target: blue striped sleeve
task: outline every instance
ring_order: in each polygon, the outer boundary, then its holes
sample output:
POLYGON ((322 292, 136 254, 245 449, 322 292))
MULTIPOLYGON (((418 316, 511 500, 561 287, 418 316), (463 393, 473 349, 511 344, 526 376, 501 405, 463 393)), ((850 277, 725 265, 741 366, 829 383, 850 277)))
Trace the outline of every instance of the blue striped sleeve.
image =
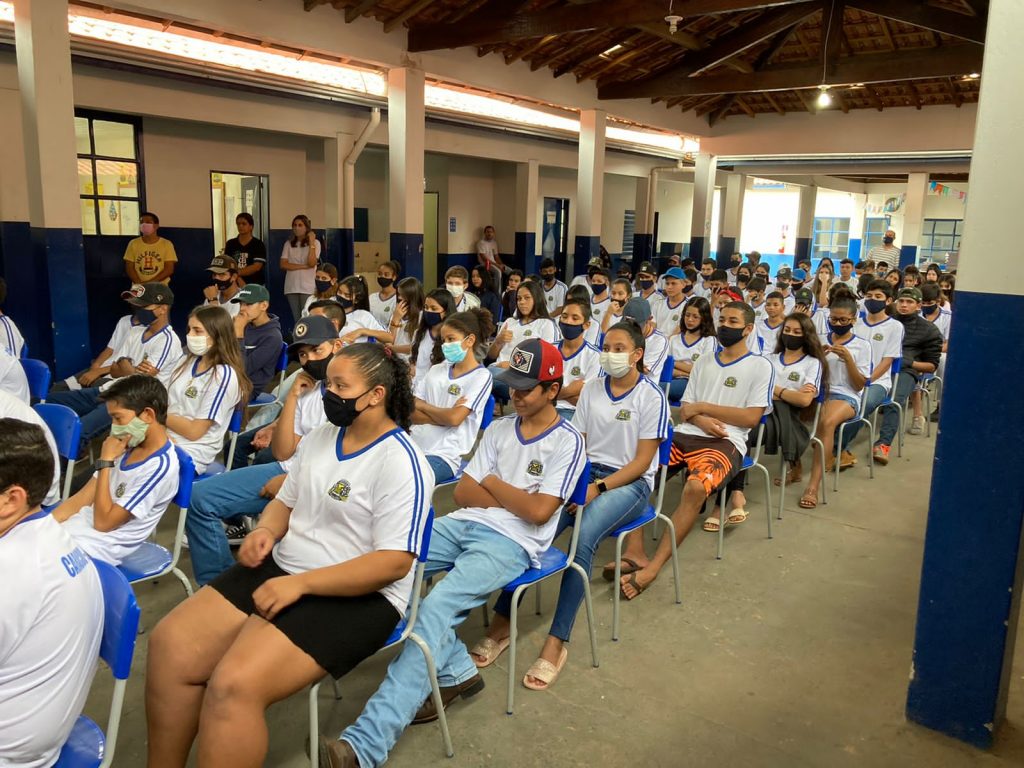
POLYGON ((159 357, 159 361, 154 367, 161 370, 169 355, 171 344, 174 338, 169 326, 166 326, 161 332, 164 344, 163 349, 159 357))
POLYGON ((413 475, 414 494, 413 499, 412 522, 407 540, 407 551, 418 554, 422 540, 422 532, 421 528, 423 523, 425 507, 424 500, 424 483, 423 474, 416 454, 409 442, 409 438, 403 433, 398 433, 394 436, 408 456, 413 475))
POLYGON ((560 497, 563 501, 569 499, 574 488, 579 475, 577 469, 583 454, 583 440, 581 434, 575 429, 568 426, 566 422, 562 428, 568 428, 574 439, 574 445, 572 458, 566 469, 566 473, 562 484, 560 497))
POLYGON ((229 385, 234 375, 233 369, 229 366, 223 365, 219 365, 211 374, 221 379, 209 412, 206 418, 214 421, 221 406, 229 385), (224 374, 222 378, 221 377, 222 372, 224 374))
POLYGON ((132 512, 159 483, 167 476, 171 463, 168 454, 165 452, 160 454, 156 467, 150 476, 143 482, 141 486, 125 504, 121 505, 127 511, 132 512))

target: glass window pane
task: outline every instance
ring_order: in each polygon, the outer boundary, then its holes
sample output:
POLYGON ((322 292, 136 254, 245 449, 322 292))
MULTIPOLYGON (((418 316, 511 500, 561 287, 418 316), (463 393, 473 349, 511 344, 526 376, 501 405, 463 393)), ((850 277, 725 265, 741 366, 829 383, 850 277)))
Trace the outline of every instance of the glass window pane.
POLYGON ((81 117, 74 117, 75 127, 77 154, 91 154, 92 152, 90 141, 88 123, 88 119, 81 117))
POLYGON ((89 195, 96 194, 93 186, 92 165, 92 161, 88 159, 78 158, 79 193, 89 195))
POLYGON ((98 190, 95 194, 109 196, 126 197, 138 197, 137 174, 137 164, 132 162, 96 160, 96 167, 98 190))
POLYGON ((81 203, 82 227, 83 235, 93 235, 97 234, 96 227, 95 201, 82 199, 81 203))
POLYGON ((102 199, 98 201, 101 234, 108 235, 136 235, 138 231, 139 206, 138 201, 116 200, 102 199))
POLYGON ((954 231, 955 223, 953 220, 936 220, 934 223, 934 230, 935 234, 952 235, 954 231))
POLYGON ((931 246, 932 250, 948 250, 952 248, 953 244, 953 238, 950 236, 938 236, 933 238, 931 246))
POLYGON ((123 123, 95 120, 93 124, 93 132, 95 143, 95 154, 100 155, 120 158, 135 159, 135 147, 134 126, 128 123, 123 123))

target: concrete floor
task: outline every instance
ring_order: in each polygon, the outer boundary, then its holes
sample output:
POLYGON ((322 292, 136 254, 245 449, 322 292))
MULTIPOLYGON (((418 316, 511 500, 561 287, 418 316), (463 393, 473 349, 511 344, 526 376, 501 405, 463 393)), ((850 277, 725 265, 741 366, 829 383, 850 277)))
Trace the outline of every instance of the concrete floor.
MULTIPOLYGON (((456 756, 446 761, 436 725, 409 728, 392 754, 393 766, 630 766, 904 766, 1024 766, 1024 643, 1017 647, 1007 720, 995 749, 986 754, 906 722, 903 714, 913 637, 933 439, 908 436, 905 458, 879 469, 871 482, 863 464, 842 475, 840 492, 824 507, 808 512, 796 508, 797 493, 788 493, 783 521, 776 523, 774 540, 767 540, 761 493, 752 483, 748 523, 728 531, 725 560, 715 561, 715 537, 696 529, 680 549, 684 604, 673 603, 670 570, 638 600, 624 606, 622 640, 610 642, 611 591, 599 577, 594 582, 601 667, 591 668, 582 612, 564 675, 549 692, 537 693, 518 687, 516 715, 504 715, 507 654, 485 673, 487 689, 473 700, 452 705, 449 716, 456 756)), ((271 748, 267 766, 308 766, 303 750, 307 724, 306 696, 300 694, 270 709, 271 748)), ((143 687, 147 635, 141 635, 130 680, 115 766, 143 766, 145 759, 143 687)), ((355 718, 383 675, 387 657, 371 659, 343 681, 344 698, 336 703, 326 685, 321 696, 321 725, 334 733, 355 718)), ((549 622, 556 589, 545 589, 543 617, 532 614, 532 598, 522 605, 519 678, 538 651, 549 622)), ((176 579, 136 589, 148 628, 184 596, 176 579)), ((109 700, 109 674, 99 671, 86 711, 102 723, 109 700)), ((483 632, 479 611, 463 625, 462 636, 472 644, 483 632)), ((452 509, 450 491, 438 493, 438 512, 452 509)), ((161 522, 161 540, 169 541, 175 514, 161 522)), ((670 484, 666 503, 676 503, 679 481, 670 484)), ((606 562, 612 549, 608 542, 598 562, 606 562)))

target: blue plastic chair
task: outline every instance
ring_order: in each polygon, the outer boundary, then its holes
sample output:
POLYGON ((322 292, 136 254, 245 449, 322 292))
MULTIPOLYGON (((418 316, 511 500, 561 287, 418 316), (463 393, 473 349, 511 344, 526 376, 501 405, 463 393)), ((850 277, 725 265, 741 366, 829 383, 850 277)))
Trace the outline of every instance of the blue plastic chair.
MULTIPOLYGON (((289 361, 288 350, 288 344, 283 342, 281 351, 276 368, 278 375, 278 387, 282 384, 284 380, 289 361)), ((253 408, 257 408, 277 402, 276 397, 270 393, 260 393, 249 403, 248 407, 253 408)))
MULTIPOLYGON (((826 393, 825 388, 821 388, 815 400, 816 408, 814 419, 810 430, 812 450, 818 450, 822 468, 825 466, 825 455, 823 443, 816 435, 817 426, 820 418, 821 411, 825 401, 826 393)), ((788 469, 783 452, 780 449, 780 498, 777 519, 781 521, 787 485, 786 481, 788 469)), ((820 487, 822 505, 827 505, 825 472, 823 471, 821 476, 820 487)))
POLYGON ((667 526, 672 550, 671 560, 675 590, 675 603, 681 604, 681 585, 676 546, 675 528, 670 516, 663 514, 663 503, 674 430, 670 422, 667 435, 659 447, 660 478, 655 505, 649 505, 644 514, 612 531, 608 534, 608 538, 616 538, 615 571, 613 583, 613 617, 612 640, 617 641, 619 637, 621 595, 618 587, 622 575, 621 571, 622 545, 626 535, 649 524, 661 521, 667 526))
MULTIPOLYGON (((503 587, 503 591, 512 593, 510 617, 510 631, 507 704, 507 714, 513 714, 516 668, 516 649, 518 634, 518 608, 521 596, 525 590, 532 586, 536 586, 537 613, 540 607, 540 583, 572 567, 579 573, 583 581, 592 654, 593 666, 598 666, 593 607, 590 591, 590 575, 574 562, 578 542, 580 526, 574 524, 568 554, 553 545, 540 554, 540 567, 531 567, 520 576, 503 587)), ((579 479, 567 502, 577 506, 576 517, 584 513, 588 486, 590 482, 590 463, 587 459, 579 479)))
POLYGON ((206 471, 196 477, 197 482, 203 480, 228 472, 232 465, 237 443, 237 437, 241 430, 242 420, 244 409, 239 408, 234 411, 228 427, 229 446, 226 458, 226 463, 222 463, 217 461, 212 462, 207 466, 206 471))
POLYGON ((23 341, 23 343, 20 355, 21 359, 27 359, 29 355, 29 346, 27 341, 23 341))
POLYGON ((45 398, 49 391, 52 377, 49 366, 43 361, 28 359, 23 357, 20 361, 28 383, 31 397, 40 402, 45 402, 45 398))
POLYGON ((110 667, 114 682, 106 734, 89 717, 79 716, 55 764, 55 768, 106 768, 113 763, 126 686, 134 653, 140 617, 140 609, 130 585, 117 568, 100 561, 93 561, 98 573, 104 599, 104 623, 99 655, 110 667))
POLYGON ((869 470, 869 477, 873 480, 873 459, 872 452, 875 440, 874 424, 865 414, 867 387, 866 385, 860 394, 858 411, 855 416, 839 425, 836 436, 836 440, 833 451, 837 454, 834 469, 833 491, 837 493, 840 470, 840 458, 838 454, 845 428, 859 422, 867 427, 869 434, 869 438, 867 442, 867 463, 869 470))
MULTIPOLYGON (((758 427, 755 447, 743 457, 741 471, 756 470, 763 474, 765 486, 765 500, 767 517, 768 539, 773 538, 772 525, 771 487, 770 474, 766 467, 759 462, 763 441, 763 436, 768 414, 763 414, 758 427)), ((727 494, 727 484, 723 484, 719 489, 718 498, 719 510, 718 547, 716 559, 722 559, 724 552, 724 534, 727 519, 726 508, 728 499, 727 494)))
MULTIPOLYGON (((422 545, 415 564, 414 581, 406 617, 401 620, 378 653, 385 651, 408 640, 415 643, 421 650, 425 658, 432 691, 432 698, 437 712, 446 754, 450 758, 454 753, 440 691, 434 659, 428 646, 414 631, 421 599, 425 565, 429 555, 429 547, 435 510, 431 506, 424 528, 422 545)), ((319 741, 319 719, 318 694, 322 681, 311 686, 309 693, 309 728, 311 768, 319 768, 319 758, 317 746, 319 741)), ((337 680, 334 683, 336 699, 341 699, 337 680)))
POLYGON ((674 368, 674 357, 669 353, 665 359, 662 369, 659 375, 659 384, 667 396, 673 378, 674 368))
POLYGON ((172 551, 152 541, 143 542, 137 549, 122 561, 119 569, 131 584, 159 578, 167 574, 173 574, 182 584, 188 597, 194 592, 189 578, 177 566, 183 544, 186 517, 190 502, 195 473, 193 461, 189 455, 179 447, 174 447, 179 463, 179 486, 172 502, 179 507, 179 514, 172 551))
MULTIPOLYGON (((492 393, 488 398, 483 415, 481 417, 480 428, 480 432, 486 431, 493 421, 493 415, 496 404, 495 398, 492 393)), ((461 464, 459 469, 451 479, 441 482, 435 483, 435 491, 441 487, 453 485, 458 483, 468 462, 464 460, 461 464)))
POLYGON ((49 429, 54 439, 58 454, 67 461, 61 495, 62 500, 66 500, 69 496, 76 462, 79 457, 81 438, 81 421, 77 414, 69 407, 57 404, 39 403, 33 406, 49 429))
MULTIPOLYGON (((935 403, 940 403, 944 384, 943 379, 935 373, 923 373, 920 377, 914 391, 920 392, 921 396, 924 400, 924 407, 926 430, 926 437, 931 437, 931 426, 932 396, 927 384, 934 382, 936 387, 935 396, 935 403)), ((902 438, 903 431, 901 427, 901 437, 900 441, 902 446, 902 438)))

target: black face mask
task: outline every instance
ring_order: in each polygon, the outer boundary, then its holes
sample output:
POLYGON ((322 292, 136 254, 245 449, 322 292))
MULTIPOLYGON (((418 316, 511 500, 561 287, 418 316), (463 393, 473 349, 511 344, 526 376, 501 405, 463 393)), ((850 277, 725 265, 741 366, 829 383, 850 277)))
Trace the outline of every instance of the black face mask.
POLYGON ((561 334, 565 340, 571 341, 576 339, 584 332, 584 328, 582 324, 578 325, 572 325, 559 321, 559 327, 561 334))
POLYGON ((735 265, 739 265, 742 261, 739 259, 731 259, 731 264, 735 266, 735 265))
POLYGON ((643 291, 647 291, 654 287, 656 281, 648 279, 640 279, 639 282, 639 286, 643 291))
POLYGON ((343 398, 330 391, 325 391, 323 398, 324 409, 327 420, 333 425, 344 429, 352 425, 362 412, 356 408, 356 401, 371 390, 367 391, 354 398, 343 398))
POLYGON ((140 308, 135 310, 134 314, 136 319, 140 324, 148 326, 154 322, 157 318, 157 317, 154 311, 146 308, 140 308))
POLYGON ((322 294, 327 292, 332 286, 331 280, 315 280, 315 289, 317 293, 322 294))
POLYGON ((786 349, 792 351, 800 349, 803 347, 803 337, 785 333, 779 335, 785 348, 786 349))
POLYGON ((302 370, 316 381, 322 381, 326 378, 327 372, 327 368, 333 356, 329 354, 327 357, 319 360, 308 359, 301 366, 302 370))
POLYGON ((354 306, 354 302, 350 299, 346 299, 339 296, 336 299, 337 303, 341 305, 344 309, 349 310, 354 306))
POLYGON ((894 241, 894 238, 890 237, 884 237, 882 242, 886 245, 892 245, 894 241))
POLYGON ((691 293, 693 289, 693 285, 691 284, 684 284, 684 285, 682 289, 682 293, 685 295, 691 293))
POLYGON ((429 328, 435 327, 442 319, 442 315, 440 312, 436 312, 424 310, 422 313, 422 320, 425 326, 429 328))
POLYGON ((607 289, 607 284, 594 284, 592 287, 593 293, 596 295, 600 295, 604 293, 607 289))
POLYGON ((214 279, 213 282, 216 287, 222 292, 226 290, 231 286, 232 282, 230 279, 222 280, 214 279))
POLYGON ((389 278, 377 276, 376 280, 379 287, 384 288, 390 287, 394 282, 393 278, 389 278))
POLYGON ((787 289, 790 285, 790 283, 786 281, 780 281, 776 280, 776 287, 781 291, 787 289))
POLYGON ((853 324, 835 324, 828 320, 828 326, 831 333, 835 336, 840 337, 844 336, 852 330, 853 324))
POLYGON ((545 283, 552 283, 555 281, 556 277, 554 273, 550 274, 542 274, 542 277, 545 283))
POLYGON ((940 309, 938 305, 922 305, 922 313, 926 316, 930 316, 936 314, 940 309))
POLYGON ((804 283, 802 282, 794 282, 790 284, 790 288, 791 288, 795 291, 799 290, 803 287, 804 283))
POLYGON ((744 336, 744 328, 738 328, 726 326, 722 326, 718 330, 717 336, 722 346, 728 348, 743 340, 744 336))

